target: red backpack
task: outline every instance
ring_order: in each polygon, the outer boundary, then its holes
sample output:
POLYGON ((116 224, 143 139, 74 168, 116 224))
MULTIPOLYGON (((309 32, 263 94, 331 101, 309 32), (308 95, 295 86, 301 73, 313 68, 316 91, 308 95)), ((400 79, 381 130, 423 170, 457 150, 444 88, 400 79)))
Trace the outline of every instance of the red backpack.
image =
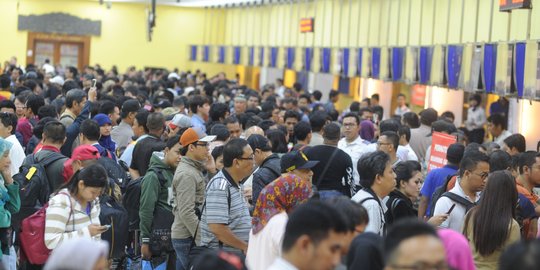
MULTIPOLYGON (((39 210, 22 221, 20 236, 21 248, 27 260, 32 264, 41 265, 45 264, 51 252, 52 251, 46 247, 44 239, 46 216, 46 210, 48 207, 48 202, 39 210)), ((66 193, 57 193, 59 194, 63 194, 69 197, 71 211, 68 219, 68 223, 71 218, 73 210, 71 204, 71 197, 66 193)))

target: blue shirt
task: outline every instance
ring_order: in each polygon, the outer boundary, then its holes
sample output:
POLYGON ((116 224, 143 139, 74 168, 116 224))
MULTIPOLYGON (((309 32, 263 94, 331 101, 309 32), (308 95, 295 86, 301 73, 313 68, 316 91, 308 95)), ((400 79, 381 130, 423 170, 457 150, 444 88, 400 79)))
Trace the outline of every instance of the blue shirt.
POLYGON ((198 114, 193 114, 191 118, 191 121, 192 127, 198 127, 205 133, 206 133, 206 129, 205 122, 198 114))
POLYGON ((434 169, 428 173, 425 180, 420 192, 421 196, 428 197, 428 206, 425 215, 430 215, 431 211, 430 207, 431 205, 432 196, 436 189, 444 184, 447 178, 452 175, 456 174, 458 170, 458 166, 446 165, 441 168, 434 169))
POLYGON ((521 209, 521 216, 524 218, 528 218, 532 219, 538 217, 535 211, 535 207, 534 206, 527 197, 520 193, 518 193, 519 203, 519 205, 521 209))

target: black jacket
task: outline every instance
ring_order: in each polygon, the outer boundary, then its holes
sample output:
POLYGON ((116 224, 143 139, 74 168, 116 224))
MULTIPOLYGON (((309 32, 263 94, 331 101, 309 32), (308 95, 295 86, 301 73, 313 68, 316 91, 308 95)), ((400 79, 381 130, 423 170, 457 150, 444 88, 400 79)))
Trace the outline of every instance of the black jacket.
POLYGON ((253 174, 252 187, 252 195, 254 206, 258 198, 259 194, 264 187, 279 177, 281 174, 280 158, 277 154, 273 154, 265 159, 257 171, 253 174))
POLYGON ((385 203, 388 209, 385 214, 385 218, 386 224, 391 224, 397 220, 409 217, 417 217, 418 213, 414 207, 412 201, 404 194, 397 190, 393 190, 389 195, 388 201, 385 203))

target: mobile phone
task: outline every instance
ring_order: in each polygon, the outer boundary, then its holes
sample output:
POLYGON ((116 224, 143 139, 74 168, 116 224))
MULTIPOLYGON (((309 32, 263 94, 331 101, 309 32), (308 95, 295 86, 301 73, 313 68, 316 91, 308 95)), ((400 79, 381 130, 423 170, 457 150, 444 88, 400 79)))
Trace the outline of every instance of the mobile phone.
POLYGON ((97 81, 96 79, 92 79, 92 83, 93 81, 92 85, 94 85, 91 87, 96 87, 97 81))
POLYGON ((105 227, 105 231, 109 230, 111 227, 111 225, 107 225, 109 224, 105 225, 102 225, 105 227))
POLYGON ((455 208, 456 204, 453 204, 446 214, 449 215, 450 215, 454 208, 455 208))

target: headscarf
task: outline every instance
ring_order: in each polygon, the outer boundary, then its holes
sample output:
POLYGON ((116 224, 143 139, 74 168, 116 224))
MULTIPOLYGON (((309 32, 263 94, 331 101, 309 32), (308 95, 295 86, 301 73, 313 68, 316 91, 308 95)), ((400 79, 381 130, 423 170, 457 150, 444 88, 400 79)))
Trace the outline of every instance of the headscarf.
MULTIPOLYGON (((105 136, 101 135, 98 141, 100 145, 110 152, 112 154, 114 154, 116 150, 116 144, 112 139, 110 135, 109 136, 105 136)), ((106 124, 107 124, 111 125, 112 123, 108 116, 104 114, 96 114, 93 119, 97 122, 100 127, 106 124)))
POLYGON ((278 178, 263 188, 259 195, 253 215, 252 224, 253 233, 256 234, 261 231, 273 216, 284 211, 288 211, 298 205, 307 201, 311 195, 312 192, 311 183, 304 180, 293 174, 287 174, 278 178))
POLYGON ((361 269, 372 270, 381 270, 384 268, 383 251, 383 239, 377 234, 369 232, 365 232, 357 236, 352 242, 350 246, 349 252, 347 256, 346 264, 348 269, 363 270, 361 269))
POLYGON ((48 270, 60 269, 67 270, 92 270, 100 257, 108 257, 109 249, 108 243, 104 241, 98 241, 87 238, 75 238, 73 239, 66 240, 53 250, 48 260, 43 269, 48 270))
POLYGON ((462 234, 449 229, 441 229, 437 231, 439 236, 442 241, 446 251, 446 258, 448 265, 454 269, 465 270, 474 270, 475 266, 471 251, 469 244, 467 240, 462 234))
MULTIPOLYGON (((7 150, 8 152, 11 148, 13 144, 10 142, 2 138, 0 138, 0 157, 4 155, 7 150)), ((4 180, 1 174, 0 175, 0 187, 3 189, 5 189, 4 182, 4 180)))
POLYGON ((369 120, 365 120, 360 123, 361 128, 360 133, 360 137, 363 139, 371 142, 374 138, 375 134, 375 128, 373 123, 369 120))

